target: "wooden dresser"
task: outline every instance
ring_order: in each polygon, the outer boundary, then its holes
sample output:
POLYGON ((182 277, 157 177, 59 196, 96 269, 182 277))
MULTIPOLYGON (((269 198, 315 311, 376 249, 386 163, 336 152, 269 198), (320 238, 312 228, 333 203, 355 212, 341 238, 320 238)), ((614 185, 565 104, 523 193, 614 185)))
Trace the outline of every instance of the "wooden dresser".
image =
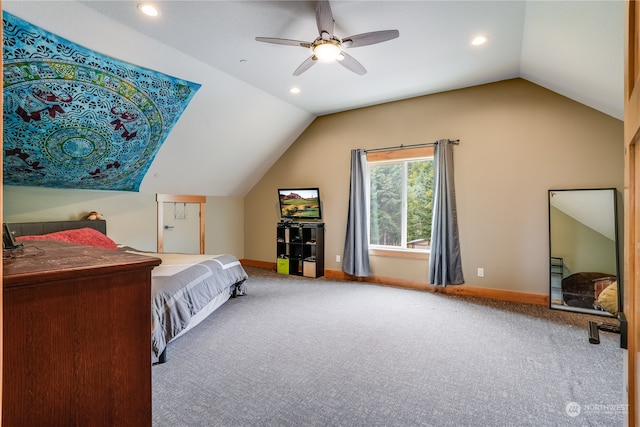
POLYGON ((161 259, 117 251, 51 241, 27 241, 23 255, 30 255, 42 250, 39 255, 4 260, 3 273, 4 359, 2 409, 3 426, 151 426, 151 347, 150 298, 151 270, 160 263, 161 259))

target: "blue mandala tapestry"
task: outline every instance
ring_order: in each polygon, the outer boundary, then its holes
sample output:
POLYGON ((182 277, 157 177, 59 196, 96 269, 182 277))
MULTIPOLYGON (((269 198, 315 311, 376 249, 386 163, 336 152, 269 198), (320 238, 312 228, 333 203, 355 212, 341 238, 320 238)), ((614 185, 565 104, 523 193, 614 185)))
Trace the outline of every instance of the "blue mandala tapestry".
POLYGON ((63 39, 8 13, 3 11, 4 106, 3 113, 4 159, 4 184, 11 185, 82 189, 137 191, 156 154, 200 85, 175 78, 104 56, 63 39))

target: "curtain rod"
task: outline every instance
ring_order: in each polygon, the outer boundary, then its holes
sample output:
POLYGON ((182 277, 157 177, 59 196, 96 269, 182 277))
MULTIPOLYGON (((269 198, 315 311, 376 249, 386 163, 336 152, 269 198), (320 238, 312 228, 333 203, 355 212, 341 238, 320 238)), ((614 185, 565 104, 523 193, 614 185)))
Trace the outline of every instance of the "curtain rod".
MULTIPOLYGON (((424 147, 435 146, 437 142, 431 143, 424 143, 409 145, 402 145, 391 147, 379 148, 371 149, 367 149, 363 150, 367 153, 385 151, 398 150, 424 147)), ((455 140, 448 140, 448 142, 458 146, 460 139, 455 140)))

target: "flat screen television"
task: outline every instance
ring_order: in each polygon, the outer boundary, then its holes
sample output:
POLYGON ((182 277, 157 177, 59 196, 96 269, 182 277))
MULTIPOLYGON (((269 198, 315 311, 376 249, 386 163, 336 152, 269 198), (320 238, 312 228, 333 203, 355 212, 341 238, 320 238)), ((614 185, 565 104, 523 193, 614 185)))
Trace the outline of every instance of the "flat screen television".
POLYGON ((282 188, 278 190, 280 214, 282 219, 299 220, 321 220, 322 218, 320 193, 319 188, 282 188))

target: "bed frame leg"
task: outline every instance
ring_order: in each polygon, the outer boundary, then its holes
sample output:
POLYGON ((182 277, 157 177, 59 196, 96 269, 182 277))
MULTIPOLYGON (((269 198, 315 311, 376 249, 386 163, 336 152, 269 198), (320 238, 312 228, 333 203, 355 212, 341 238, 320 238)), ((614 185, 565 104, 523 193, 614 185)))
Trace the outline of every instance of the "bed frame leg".
POLYGON ((165 348, 161 354, 159 356, 158 360, 158 364, 161 364, 166 363, 167 359, 167 349, 165 348))

